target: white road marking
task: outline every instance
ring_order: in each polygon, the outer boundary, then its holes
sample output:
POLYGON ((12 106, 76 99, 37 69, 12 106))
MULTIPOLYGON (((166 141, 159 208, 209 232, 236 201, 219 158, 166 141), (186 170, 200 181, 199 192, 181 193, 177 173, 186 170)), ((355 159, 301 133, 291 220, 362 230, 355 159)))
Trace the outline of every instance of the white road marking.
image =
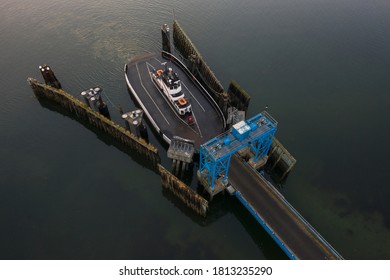
POLYGON ((200 128, 197 121, 195 114, 195 113, 192 109, 192 114, 195 120, 196 125, 198 128, 200 137, 203 138, 203 136, 200 128))
POLYGON ((141 85, 152 101, 164 119, 167 123, 169 126, 170 124, 164 115, 161 111, 160 109, 151 96, 145 87, 142 81, 142 79, 139 71, 138 64, 137 62, 136 67, 137 71, 141 85))
POLYGON ((155 66, 147 62, 146 63, 148 67, 148 71, 149 71, 149 67, 153 68, 151 69, 156 69, 155 66))
POLYGON ((205 112, 205 110, 203 106, 201 104, 192 93, 185 84, 184 82, 181 82, 190 94, 195 100, 204 112, 205 112))
POLYGON ((155 57, 153 58, 156 60, 161 64, 163 63, 158 59, 155 57))

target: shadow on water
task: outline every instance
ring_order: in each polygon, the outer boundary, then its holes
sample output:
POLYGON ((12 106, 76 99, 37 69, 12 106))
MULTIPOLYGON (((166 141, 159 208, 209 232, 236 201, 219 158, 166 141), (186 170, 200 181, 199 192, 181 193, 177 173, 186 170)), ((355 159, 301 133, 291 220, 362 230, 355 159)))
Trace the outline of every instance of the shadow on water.
POLYGON ((130 156, 132 160, 133 160, 143 167, 147 168, 157 174, 159 174, 157 168, 152 164, 143 156, 134 151, 130 150, 128 146, 124 145, 118 141, 107 135, 103 132, 97 128, 93 126, 87 122, 74 117, 74 115, 65 109, 58 105, 50 101, 43 99, 37 99, 43 108, 56 112, 73 120, 77 121, 89 130, 95 133, 98 139, 99 139, 107 145, 110 146, 112 145, 121 151, 130 156))
POLYGON ((163 188, 162 192, 163 196, 169 200, 173 205, 189 218, 193 221, 202 226, 207 226, 211 224, 219 219, 229 213, 229 201, 225 197, 221 196, 216 197, 213 202, 209 204, 209 210, 207 213, 206 218, 196 214, 194 211, 189 208, 179 199, 170 192, 163 188))
POLYGON ((162 190, 162 195, 178 209, 179 209, 181 213, 182 213, 189 218, 194 222, 202 226, 206 226, 207 225, 208 215, 205 217, 203 217, 197 214, 191 209, 183 202, 173 194, 172 193, 161 186, 162 190))
POLYGON ((273 184, 277 186, 278 189, 283 189, 283 188, 286 183, 290 173, 294 171, 292 170, 285 174, 286 169, 288 169, 288 166, 286 166, 280 163, 275 165, 275 160, 270 157, 265 165, 260 172, 268 181, 273 182, 273 184))
POLYGON ((176 171, 176 173, 173 172, 173 167, 171 172, 179 179, 184 183, 189 186, 191 187, 192 182, 194 182, 194 165, 192 164, 191 163, 187 170, 181 171, 183 170, 176 171))

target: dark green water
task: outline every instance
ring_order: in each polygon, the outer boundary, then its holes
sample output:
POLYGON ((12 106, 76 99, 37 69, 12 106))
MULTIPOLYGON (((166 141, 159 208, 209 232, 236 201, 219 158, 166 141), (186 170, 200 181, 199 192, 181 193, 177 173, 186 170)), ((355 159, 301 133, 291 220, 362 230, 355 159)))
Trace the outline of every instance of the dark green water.
POLYGON ((37 66, 43 63, 51 65, 66 90, 75 94, 94 85, 100 85, 114 104, 121 104, 127 111, 134 108, 124 83, 123 66, 132 56, 145 51, 158 51, 160 47, 160 24, 172 22, 172 11, 213 70, 225 86, 233 78, 252 95, 249 115, 261 112, 267 104, 271 113, 279 122, 277 136, 298 160, 298 164, 281 191, 293 206, 347 259, 390 259, 390 147, 390 109, 390 2, 383 0, 326 0, 168 1, 116 1, 0 0, 1 101, 0 126, 0 259, 284 259, 284 254, 238 203, 222 198, 215 201, 212 215, 205 221, 199 219, 162 191, 159 177, 138 157, 126 153, 108 139, 67 116, 39 103, 26 83, 26 78, 32 76, 41 79, 37 66))

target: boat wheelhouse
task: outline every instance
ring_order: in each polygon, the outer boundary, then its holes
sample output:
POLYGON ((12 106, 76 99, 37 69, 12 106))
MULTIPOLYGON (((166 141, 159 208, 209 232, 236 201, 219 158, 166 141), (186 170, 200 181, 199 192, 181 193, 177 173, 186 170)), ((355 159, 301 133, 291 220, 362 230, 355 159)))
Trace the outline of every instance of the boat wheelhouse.
POLYGON ((166 62, 161 64, 165 66, 165 69, 155 69, 150 73, 153 80, 156 85, 160 91, 165 97, 178 115, 184 121, 189 125, 194 125, 195 121, 192 114, 192 109, 191 105, 189 101, 182 90, 182 85, 177 73, 173 71, 172 67, 168 67, 166 62))

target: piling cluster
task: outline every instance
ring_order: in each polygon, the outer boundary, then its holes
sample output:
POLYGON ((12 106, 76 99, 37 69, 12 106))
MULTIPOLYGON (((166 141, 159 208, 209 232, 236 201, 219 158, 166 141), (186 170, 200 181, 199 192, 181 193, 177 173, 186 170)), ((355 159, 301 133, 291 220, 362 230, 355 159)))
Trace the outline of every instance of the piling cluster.
POLYGON ((61 83, 59 82, 51 68, 46 64, 44 64, 39 66, 39 69, 45 81, 45 83, 55 88, 60 89, 62 88, 61 83))
POLYGON ((269 156, 268 163, 270 167, 270 172, 277 168, 280 172, 281 173, 280 180, 282 181, 291 171, 295 165, 296 164, 296 160, 280 142, 274 137, 269 151, 269 156))
POLYGON ((188 206, 188 207, 192 209, 198 214, 202 216, 206 216, 208 208, 208 201, 198 194, 188 186, 167 170, 163 166, 158 163, 158 168, 161 178, 162 186, 168 190, 172 193, 188 206))
POLYGON ((93 107, 93 108, 101 114, 105 116, 106 118, 111 119, 111 117, 108 108, 106 104, 103 100, 102 97, 102 91, 104 90, 99 87, 94 87, 96 88, 91 88, 87 90, 81 92, 81 96, 83 97, 85 102, 88 107, 91 107, 91 102, 93 107))
POLYGON ((134 129, 137 136, 137 137, 141 138, 147 142, 148 143, 149 143, 149 139, 147 129, 144 123, 143 122, 143 112, 141 109, 137 109, 130 112, 124 113, 121 107, 120 109, 121 116, 124 121, 125 121, 125 125, 128 130, 134 132, 134 129))
POLYGON ((227 92, 229 100, 230 106, 234 107, 241 111, 245 111, 246 114, 248 109, 249 103, 251 98, 249 94, 238 85, 235 81, 231 81, 227 92))
POLYGON ((143 139, 136 136, 129 131, 114 122, 100 113, 95 111, 91 108, 79 100, 63 90, 50 85, 41 83, 35 79, 31 78, 28 78, 28 82, 36 96, 54 102, 74 115, 80 120, 85 121, 104 132, 128 147, 132 150, 144 156, 156 167, 161 160, 156 147, 148 143, 143 139))
POLYGON ((162 37, 162 50, 168 53, 171 53, 170 33, 169 25, 165 24, 161 27, 162 37))
POLYGON ((181 172, 187 171, 189 169, 189 165, 193 162, 193 158, 195 151, 194 145, 194 141, 182 138, 177 136, 173 136, 167 153, 168 158, 172 159, 172 163, 173 173, 177 175, 180 173, 180 165, 181 167, 181 172))

